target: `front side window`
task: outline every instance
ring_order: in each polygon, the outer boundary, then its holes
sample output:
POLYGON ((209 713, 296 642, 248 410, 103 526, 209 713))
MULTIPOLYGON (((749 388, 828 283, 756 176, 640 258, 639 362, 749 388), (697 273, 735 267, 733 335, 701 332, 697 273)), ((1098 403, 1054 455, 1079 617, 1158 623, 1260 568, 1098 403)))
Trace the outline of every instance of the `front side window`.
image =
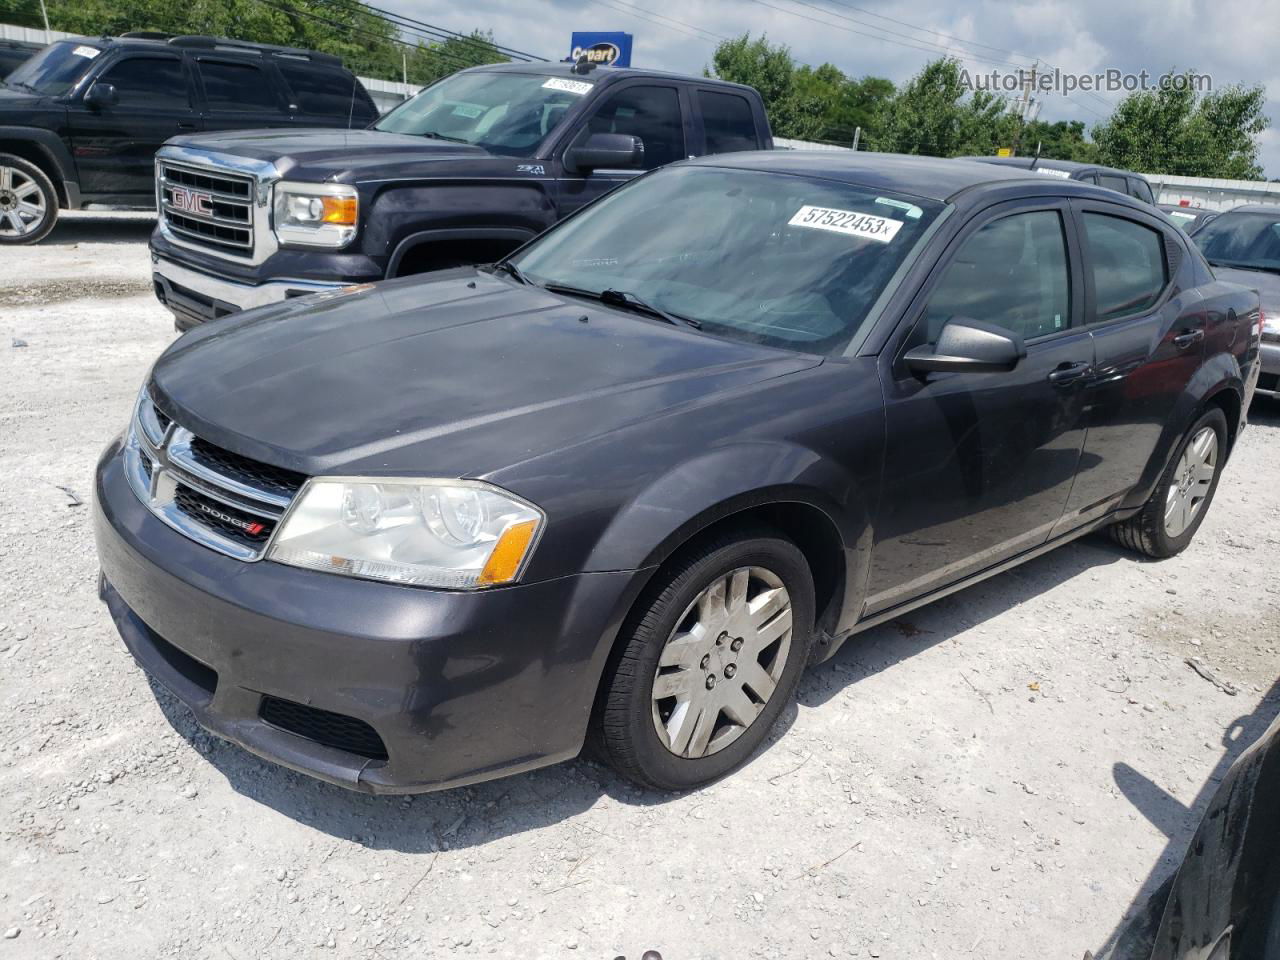
POLYGON ((555 76, 480 71, 456 74, 429 87, 387 114, 373 126, 377 130, 478 145, 495 154, 507 156, 531 156, 540 143, 564 120, 570 110, 592 91, 595 81, 590 74, 555 76))
POLYGON ((254 64, 203 60, 199 64, 207 105, 211 112, 238 112, 264 109, 274 113, 281 111, 273 83, 263 70, 254 64))
POLYGON ((1084 213, 1084 222, 1092 267, 1095 299, 1095 322, 1102 322, 1142 312, 1153 306, 1159 299, 1167 281, 1167 269, 1163 237, 1158 231, 1125 218, 1096 213, 1084 213))
POLYGON ((175 58, 132 57, 112 65, 96 82, 104 82, 115 86, 120 107, 144 110, 189 109, 190 103, 185 75, 181 61, 175 58))
POLYGON ((756 150, 760 147, 751 105, 746 98, 735 94, 698 90, 698 97, 705 130, 706 152, 712 154, 756 150))
POLYGON ((98 47, 80 41, 59 41, 48 46, 18 67, 2 81, 5 85, 49 96, 60 96, 70 91, 86 72, 92 63, 103 52, 98 47))
POLYGON ((1275 212, 1230 213, 1215 217, 1195 232, 1194 241, 1211 265, 1280 273, 1280 209, 1275 212))
POLYGON ((834 181, 784 174, 696 166, 665 169, 618 189, 534 242, 512 260, 533 283, 564 286, 595 295, 610 290, 629 293, 666 312, 698 321, 706 334, 809 353, 840 354, 865 324, 873 306, 944 206, 939 203, 834 181))
POLYGON ((678 93, 675 88, 658 86, 633 86, 609 96, 588 122, 579 139, 580 143, 593 133, 614 133, 638 137, 644 144, 644 169, 653 169, 685 158, 685 140, 678 93))
POLYGON ((935 343, 943 327, 954 318, 965 318, 998 325, 1028 340, 1061 331, 1070 325, 1070 276, 1062 217, 1057 211, 1036 211, 1008 216, 986 224, 964 242, 930 296, 924 319, 925 329, 919 342, 935 343))

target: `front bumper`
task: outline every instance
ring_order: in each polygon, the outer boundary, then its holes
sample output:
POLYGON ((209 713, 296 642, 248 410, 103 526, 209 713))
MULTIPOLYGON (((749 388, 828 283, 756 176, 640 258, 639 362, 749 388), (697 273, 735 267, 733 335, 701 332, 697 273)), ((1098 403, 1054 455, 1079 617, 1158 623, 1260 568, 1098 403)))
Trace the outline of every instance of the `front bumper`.
POLYGON ((1273 342, 1264 340, 1260 349, 1260 362, 1261 372, 1255 394, 1267 396, 1274 398, 1280 398, 1280 342, 1273 342))
POLYGON ((174 315, 177 329, 186 330, 205 322, 255 307, 279 302, 294 297, 340 288, 347 283, 288 279, 267 281, 255 284, 233 281, 186 267, 153 254, 153 282, 157 297, 174 315))
POLYGON ((95 533, 103 574, 100 590, 123 639, 138 663, 191 709, 199 723, 211 732, 274 762, 338 785, 373 794, 419 792, 476 782, 565 760, 580 751, 605 657, 638 578, 633 572, 590 574, 475 593, 438 591, 356 580, 262 561, 248 564, 204 548, 159 521, 138 501, 125 480, 118 441, 109 446, 99 463, 95 488, 95 533), (372 728, 386 755, 334 746, 333 724, 372 728), (279 701, 303 724, 273 721, 279 701))

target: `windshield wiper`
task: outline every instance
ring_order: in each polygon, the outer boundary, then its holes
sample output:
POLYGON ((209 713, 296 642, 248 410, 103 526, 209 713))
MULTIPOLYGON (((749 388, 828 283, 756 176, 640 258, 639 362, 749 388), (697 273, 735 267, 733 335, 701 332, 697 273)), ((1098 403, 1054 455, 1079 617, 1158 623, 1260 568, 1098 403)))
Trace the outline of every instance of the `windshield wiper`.
POLYGON ((39 95, 41 91, 27 82, 6 80, 7 81, 3 81, 4 85, 15 88, 22 88, 39 95))
POLYGON ((456 143, 470 145, 470 141, 465 139, 442 134, 434 131, 424 131, 421 136, 434 139, 456 143))
POLYGON ((513 262, 508 260, 505 260, 493 265, 489 269, 495 272, 503 272, 517 281, 522 284, 533 285, 537 285, 525 275, 521 269, 513 262))
POLYGON ((550 292, 565 295, 578 296, 598 301, 606 305, 626 309, 645 314, 677 326, 685 326, 699 330, 703 327, 700 321, 673 313, 649 303, 632 293, 611 288, 599 292, 562 284, 546 283, 543 288, 550 292))

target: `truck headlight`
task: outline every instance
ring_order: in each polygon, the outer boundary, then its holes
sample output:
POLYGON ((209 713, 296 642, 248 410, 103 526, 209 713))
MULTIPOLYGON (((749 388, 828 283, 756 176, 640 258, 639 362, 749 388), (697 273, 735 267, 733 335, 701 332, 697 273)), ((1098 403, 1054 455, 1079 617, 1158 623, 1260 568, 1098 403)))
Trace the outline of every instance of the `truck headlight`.
POLYGON ((276 236, 281 243, 299 245, 334 248, 344 247, 356 235, 358 219, 358 194, 354 187, 344 184, 322 184, 281 181, 274 186, 274 227, 276 236))
POLYGON ((271 547, 268 559, 289 565, 371 579, 433 587, 467 590, 513 583, 522 574, 545 521, 540 509, 487 483, 459 480, 397 480, 342 478, 311 479, 287 515, 271 547))

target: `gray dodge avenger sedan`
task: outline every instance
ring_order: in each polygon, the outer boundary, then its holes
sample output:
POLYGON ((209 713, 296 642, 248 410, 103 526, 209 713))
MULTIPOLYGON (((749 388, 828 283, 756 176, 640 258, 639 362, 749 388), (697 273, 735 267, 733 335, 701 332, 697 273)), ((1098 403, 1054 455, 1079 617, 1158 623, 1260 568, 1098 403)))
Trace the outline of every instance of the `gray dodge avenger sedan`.
POLYGON ((146 378, 131 422, 100 458, 94 491, 101 594, 134 658, 213 732, 277 763, 371 794, 422 791, 493 778, 575 757, 587 742, 620 772, 651 788, 685 790, 726 774, 751 757, 794 695, 801 672, 861 631, 1102 527, 1147 557, 1170 557, 1188 546, 1208 510, 1256 385, 1261 323, 1257 293, 1216 278, 1188 237, 1147 205, 1102 188, 986 164, 869 154, 744 153, 670 165, 605 196, 499 263, 316 295, 217 320, 175 341, 146 378))

